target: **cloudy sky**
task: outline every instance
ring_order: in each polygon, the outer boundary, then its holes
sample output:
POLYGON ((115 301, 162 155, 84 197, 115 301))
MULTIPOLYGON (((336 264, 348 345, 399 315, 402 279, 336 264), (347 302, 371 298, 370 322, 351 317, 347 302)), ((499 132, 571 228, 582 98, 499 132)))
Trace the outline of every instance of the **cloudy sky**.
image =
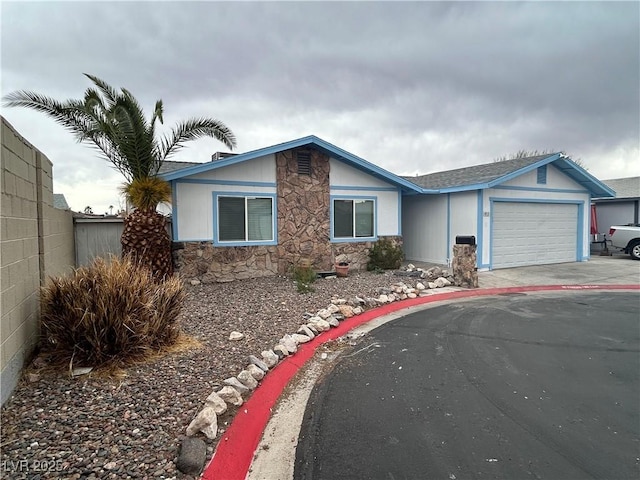
MULTIPOLYGON (((495 2, 377 2, 224 2, 104 2, 1 2, 1 94, 27 88, 58 99, 79 98, 90 83, 81 73, 93 73, 114 86, 128 88, 149 111, 158 97, 165 102, 165 126, 192 116, 209 116, 224 121, 237 135, 239 153, 313 134, 397 174, 422 174, 488 162, 519 150, 562 150, 583 162, 592 174, 601 179, 640 175, 640 3, 636 2, 495 2)), ((97 214, 119 205, 118 186, 123 178, 89 147, 76 144, 72 136, 47 117, 34 111, 3 108, 2 115, 54 163, 54 191, 64 194, 74 211, 90 205, 97 214)), ((180 152, 174 160, 207 161, 212 153, 226 149, 213 139, 201 139, 180 152)))

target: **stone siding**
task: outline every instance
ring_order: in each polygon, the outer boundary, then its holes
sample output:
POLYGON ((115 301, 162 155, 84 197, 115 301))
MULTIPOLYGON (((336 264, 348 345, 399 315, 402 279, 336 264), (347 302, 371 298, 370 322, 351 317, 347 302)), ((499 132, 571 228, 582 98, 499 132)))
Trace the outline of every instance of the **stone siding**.
MULTIPOLYGON (((335 243, 331 244, 332 250, 332 257, 341 260, 346 259, 350 265, 350 270, 360 271, 361 270, 366 270, 369 259, 369 252, 375 242, 368 241, 366 242, 355 242, 335 243)), ((398 236, 389 236, 387 237, 379 237, 380 239, 387 238, 391 240, 394 245, 402 247, 402 237, 398 236)))
POLYGON ((185 242, 174 244, 174 265, 182 277, 188 279, 197 279, 205 283, 226 282, 251 278, 278 275, 277 246, 214 247, 211 242, 185 242))
MULTIPOLYGON (((276 153, 277 203, 277 224, 278 246, 254 246, 216 247, 210 242, 179 242, 174 244, 174 263, 181 276, 187 279, 197 279, 203 282, 225 282, 242 279, 289 274, 294 265, 309 264, 317 271, 332 271, 336 257, 349 261, 351 270, 365 270, 368 262, 368 252, 374 242, 356 242, 330 243, 330 185, 329 181, 330 165, 329 157, 315 149, 294 149, 276 153), (300 150, 310 155, 310 174, 298 174, 297 155, 300 150)), ((390 237, 398 245, 402 245, 402 238, 390 237)))
POLYGON ((477 245, 457 244, 453 246, 453 261, 452 266, 454 281, 454 285, 466 288, 478 288, 477 257, 477 245))
POLYGON ((311 155, 311 175, 302 175, 297 173, 297 153, 301 150, 290 150, 278 153, 276 157, 277 190, 278 202, 278 273, 285 274, 295 265, 303 261, 308 261, 317 270, 330 270, 333 263, 333 258, 330 240, 330 187, 329 180, 330 166, 329 157, 313 149, 303 150, 311 155))

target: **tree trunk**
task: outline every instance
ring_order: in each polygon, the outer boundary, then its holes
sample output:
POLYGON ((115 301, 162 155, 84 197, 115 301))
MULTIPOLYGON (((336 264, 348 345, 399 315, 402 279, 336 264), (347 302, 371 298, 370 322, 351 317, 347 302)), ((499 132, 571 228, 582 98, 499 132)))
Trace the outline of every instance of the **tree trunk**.
POLYGON ((166 229, 166 218, 157 212, 138 209, 124 218, 124 229, 121 237, 122 253, 123 257, 128 255, 139 264, 149 268, 156 279, 161 280, 173 275, 173 267, 171 249, 171 239, 166 229))

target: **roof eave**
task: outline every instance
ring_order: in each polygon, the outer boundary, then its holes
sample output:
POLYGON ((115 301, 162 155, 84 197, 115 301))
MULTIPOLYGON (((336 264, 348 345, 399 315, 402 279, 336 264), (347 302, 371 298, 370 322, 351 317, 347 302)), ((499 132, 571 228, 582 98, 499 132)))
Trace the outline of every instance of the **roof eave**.
POLYGON ((601 198, 606 198, 615 197, 615 192, 599 180, 590 174, 570 159, 561 153, 556 153, 540 160, 532 164, 504 175, 488 183, 486 188, 491 188, 545 165, 552 163, 563 173, 582 186, 589 192, 592 197, 597 196, 601 198))
POLYGON ((279 152, 309 145, 313 145, 327 154, 361 170, 385 181, 396 185, 404 191, 422 193, 422 188, 400 177, 338 147, 315 136, 311 135, 306 137, 255 150, 224 159, 178 170, 161 175, 160 177, 168 181, 177 180, 181 178, 217 169, 279 152))
POLYGON ((558 163, 563 167, 557 166, 560 170, 589 191, 592 197, 607 198, 612 198, 616 195, 615 191, 599 180, 584 169, 572 161, 567 157, 562 157, 558 163))

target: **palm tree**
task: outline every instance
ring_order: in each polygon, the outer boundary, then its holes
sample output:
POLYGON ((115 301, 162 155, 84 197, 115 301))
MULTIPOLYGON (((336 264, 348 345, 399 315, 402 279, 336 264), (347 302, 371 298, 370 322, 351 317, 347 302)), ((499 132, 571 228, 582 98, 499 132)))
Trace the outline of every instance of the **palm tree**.
POLYGON ((170 185, 156 175, 164 161, 182 148, 185 142, 207 136, 217 139, 231 149, 237 145, 233 132, 220 121, 209 118, 194 118, 180 122, 167 134, 157 137, 155 130, 157 121, 163 124, 163 104, 161 99, 156 102, 150 121, 146 119, 141 106, 129 91, 123 88, 119 91, 93 75, 85 74, 96 85, 87 89, 82 100, 71 99, 61 102, 31 91, 16 91, 4 97, 4 105, 11 107, 26 107, 44 113, 73 133, 78 141, 89 143, 126 178, 122 189, 135 210, 125 218, 124 230, 121 239, 123 255, 130 255, 141 264, 150 268, 156 278, 163 278, 173 273, 170 238, 165 226, 165 218, 155 210, 158 204, 170 200, 171 194, 170 185))

